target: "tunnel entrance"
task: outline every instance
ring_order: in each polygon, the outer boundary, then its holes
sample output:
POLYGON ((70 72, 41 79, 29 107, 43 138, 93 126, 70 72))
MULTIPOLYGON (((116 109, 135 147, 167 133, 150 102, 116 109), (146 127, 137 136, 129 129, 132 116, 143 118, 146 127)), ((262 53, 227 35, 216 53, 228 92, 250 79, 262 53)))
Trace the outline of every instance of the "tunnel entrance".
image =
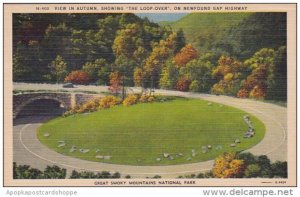
POLYGON ((46 116, 58 116, 63 114, 66 110, 65 106, 62 105, 59 101, 51 99, 38 99, 29 103, 23 107, 19 113, 18 112, 17 118, 21 118, 33 116, 41 116, 39 117, 46 116))

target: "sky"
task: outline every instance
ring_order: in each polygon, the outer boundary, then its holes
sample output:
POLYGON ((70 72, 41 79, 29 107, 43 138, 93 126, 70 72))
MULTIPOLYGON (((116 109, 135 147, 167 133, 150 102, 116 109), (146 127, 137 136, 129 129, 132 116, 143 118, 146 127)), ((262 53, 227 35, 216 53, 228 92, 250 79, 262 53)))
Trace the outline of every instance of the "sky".
POLYGON ((142 18, 147 17, 150 21, 154 22, 169 21, 176 21, 180 19, 186 15, 188 14, 184 13, 136 13, 136 15, 142 18))

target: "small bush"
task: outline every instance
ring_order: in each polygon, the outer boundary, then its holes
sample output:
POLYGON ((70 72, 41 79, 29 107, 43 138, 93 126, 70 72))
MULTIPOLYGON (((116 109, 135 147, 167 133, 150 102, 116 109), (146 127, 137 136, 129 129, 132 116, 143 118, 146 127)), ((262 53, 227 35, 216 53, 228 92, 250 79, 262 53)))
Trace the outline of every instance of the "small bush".
POLYGON ((121 174, 118 172, 114 172, 116 173, 112 174, 111 178, 112 178, 116 179, 121 177, 121 174))
POLYGON ((148 97, 148 102, 154 102, 155 101, 155 97, 151 96, 148 97))
POLYGON ((146 95, 145 94, 141 96, 139 100, 139 102, 144 103, 151 102, 155 101, 155 97, 154 96, 146 95))
POLYGON ((144 103, 148 102, 148 98, 149 96, 144 94, 140 97, 139 102, 144 103))
POLYGON ((119 102, 117 97, 113 96, 107 96, 103 98, 102 98, 99 103, 99 108, 102 109, 110 108, 115 106, 118 105, 119 102))
POLYGON ((153 179, 158 179, 163 178, 159 175, 156 175, 151 178, 153 179))
POLYGON ((130 95, 129 95, 124 99, 123 104, 125 106, 129 106, 137 103, 138 99, 138 97, 136 95, 132 94, 130 95))
POLYGON ((157 95, 159 96, 155 96, 155 101, 160 102, 165 102, 170 101, 175 99, 175 97, 171 96, 167 96, 157 95))
POLYGON ((91 99, 82 105, 82 109, 83 108, 85 112, 88 111, 96 111, 99 107, 100 99, 98 98, 94 98, 92 99, 91 99))
POLYGON ((238 91, 237 96, 239 98, 247 98, 249 96, 249 92, 247 90, 243 89, 242 89, 238 91))
POLYGON ((63 115, 65 117, 69 116, 74 114, 72 110, 70 110, 66 111, 63 115))

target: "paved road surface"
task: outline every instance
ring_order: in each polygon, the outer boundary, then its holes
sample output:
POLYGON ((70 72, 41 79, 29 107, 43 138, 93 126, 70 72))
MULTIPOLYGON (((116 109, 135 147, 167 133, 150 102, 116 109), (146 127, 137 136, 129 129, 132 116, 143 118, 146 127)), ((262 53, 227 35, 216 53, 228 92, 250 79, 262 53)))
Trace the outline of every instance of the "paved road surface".
MULTIPOLYGON (((54 164, 67 169, 69 174, 74 169, 79 170, 120 172, 124 176, 128 174, 137 178, 143 178, 147 176, 153 176, 158 174, 165 178, 173 178, 183 174, 188 174, 207 171, 213 167, 213 161, 209 161, 197 163, 166 166, 136 166, 109 164, 82 160, 59 154, 40 143, 36 136, 36 130, 48 117, 32 117, 25 119, 20 119, 16 121, 13 129, 14 149, 14 156, 13 160, 19 164, 26 164, 36 168, 43 169, 48 165, 54 164)), ((224 96, 219 96, 202 94, 186 93, 176 91, 156 90, 156 93, 181 96, 193 98, 199 98, 232 106, 243 110, 259 118, 266 125, 266 134, 263 140, 258 144, 247 151, 257 155, 266 154, 273 161, 279 160, 283 161, 287 161, 287 109, 276 105, 247 99, 241 99, 224 96)), ((57 90, 61 85, 51 85, 21 84, 14 84, 14 89, 57 90)), ((103 92, 107 90, 105 86, 78 86, 75 90, 103 92)), ((139 89, 133 89, 135 92, 139 89)))

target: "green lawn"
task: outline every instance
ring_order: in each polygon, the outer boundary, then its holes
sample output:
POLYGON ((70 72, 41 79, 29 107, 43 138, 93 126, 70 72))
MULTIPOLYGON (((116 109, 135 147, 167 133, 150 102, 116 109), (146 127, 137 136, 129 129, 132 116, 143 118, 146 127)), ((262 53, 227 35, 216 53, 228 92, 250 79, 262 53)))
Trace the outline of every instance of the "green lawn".
POLYGON ((264 137, 265 129, 264 124, 254 116, 249 116, 256 130, 256 134, 253 138, 247 139, 243 139, 243 133, 247 130, 247 126, 242 117, 248 113, 235 108, 214 103, 210 105, 208 101, 195 99, 182 99, 184 98, 162 103, 153 103, 139 104, 127 107, 119 106, 109 109, 91 113, 86 115, 82 114, 78 114, 74 116, 56 118, 42 125, 38 130, 37 135, 41 142, 50 148, 60 153, 82 159, 108 163, 138 165, 167 165, 174 164, 193 163, 212 159, 224 152, 229 151, 239 151, 247 149, 255 145, 264 137), (98 159, 95 155, 111 156, 111 159, 98 159), (242 142, 231 148, 230 146, 238 138, 242 142), (65 141, 65 146, 58 148, 59 140, 65 141), (80 153, 79 148, 85 149, 89 149, 89 153, 80 153), (202 146, 207 146, 210 145, 213 147, 205 152, 202 146), (173 159, 163 157, 163 153, 169 153, 173 159), (78 149, 70 153, 70 149, 74 144, 78 149), (196 155, 192 158, 192 152, 193 148, 196 155), (43 136, 46 133, 50 133, 48 137, 43 136), (180 152, 184 156, 178 156, 180 152), (161 161, 156 160, 161 157, 161 161))

